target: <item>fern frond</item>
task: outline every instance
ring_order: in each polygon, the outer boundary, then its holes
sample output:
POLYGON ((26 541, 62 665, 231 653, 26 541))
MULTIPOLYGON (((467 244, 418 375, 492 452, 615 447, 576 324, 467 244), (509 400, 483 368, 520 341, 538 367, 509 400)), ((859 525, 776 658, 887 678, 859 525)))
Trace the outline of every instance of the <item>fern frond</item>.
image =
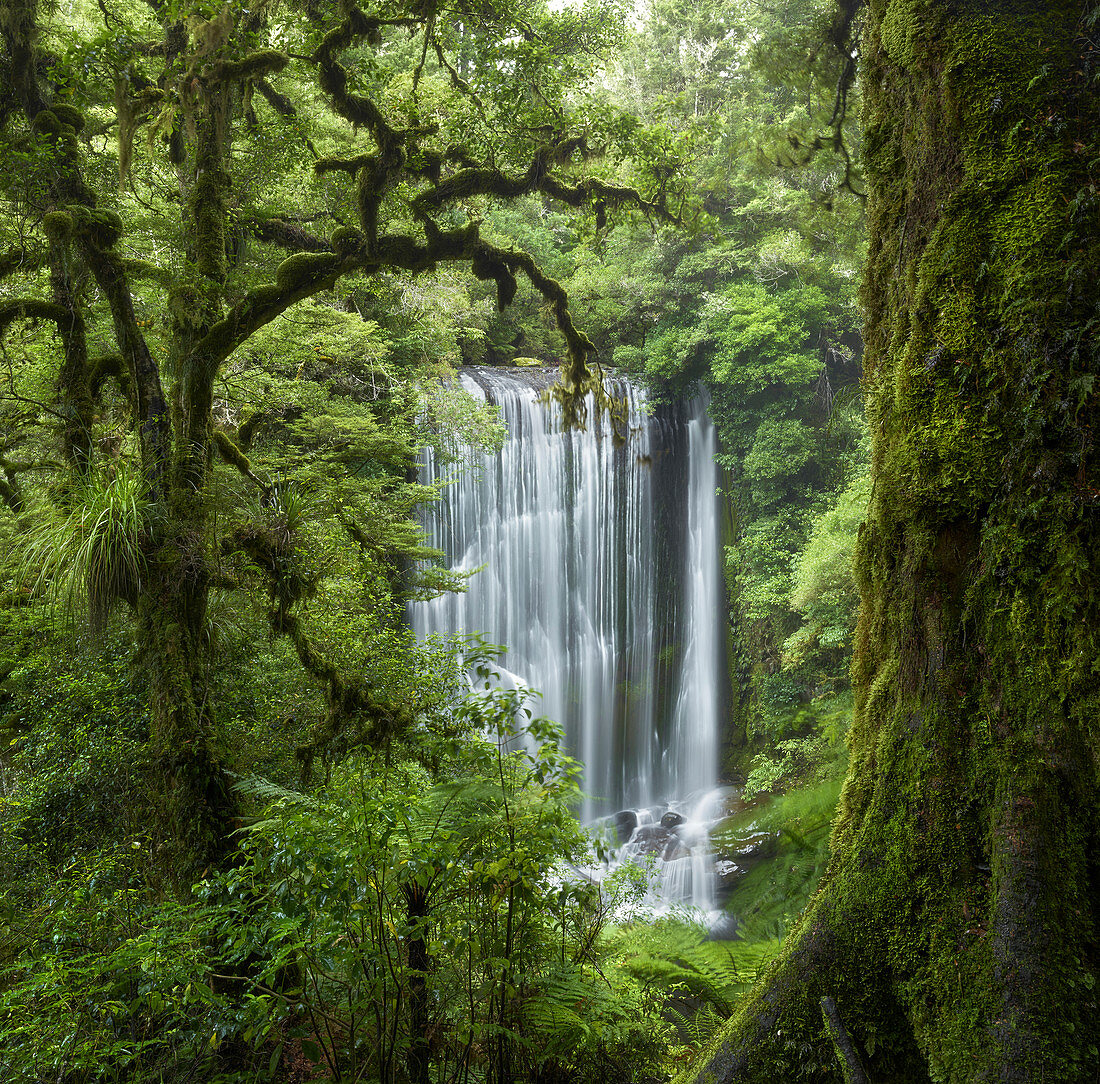
POLYGON ((300 792, 289 789, 255 774, 238 778, 234 785, 234 789, 243 796, 258 799, 263 805, 270 805, 279 802, 315 810, 320 808, 319 803, 313 798, 300 792))

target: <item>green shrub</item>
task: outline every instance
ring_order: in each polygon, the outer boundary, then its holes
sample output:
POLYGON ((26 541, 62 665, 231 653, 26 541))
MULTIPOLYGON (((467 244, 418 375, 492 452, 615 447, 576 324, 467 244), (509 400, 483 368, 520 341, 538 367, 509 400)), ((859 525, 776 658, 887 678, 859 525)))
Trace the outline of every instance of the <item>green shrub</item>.
POLYGON ((224 969, 286 1019, 310 1059, 338 1079, 441 1079, 461 1067, 489 1080, 603 1079, 613 1064, 616 1079, 629 1079, 658 1055, 641 995, 632 982, 611 990, 600 974, 599 934, 615 901, 608 890, 564 875, 564 864, 584 860, 590 845, 569 809, 576 798, 575 765, 559 751, 557 728, 531 716, 521 692, 489 690, 469 695, 459 710, 470 728, 465 739, 451 741, 443 772, 432 778, 419 763, 352 758, 334 770, 325 791, 307 797, 256 780, 242 785, 247 792, 273 799, 263 819, 246 829, 241 863, 202 888, 207 913, 221 915, 213 937, 222 947, 224 969))

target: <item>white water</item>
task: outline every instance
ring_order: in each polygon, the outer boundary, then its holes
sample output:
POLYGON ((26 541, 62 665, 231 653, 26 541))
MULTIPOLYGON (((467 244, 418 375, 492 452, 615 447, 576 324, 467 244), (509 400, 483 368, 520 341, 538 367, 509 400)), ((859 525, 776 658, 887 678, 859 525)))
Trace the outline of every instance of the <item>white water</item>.
MULTIPOLYGON (((714 899, 705 838, 705 797, 716 785, 722 688, 720 676, 722 595, 716 503, 715 437, 702 397, 680 410, 648 415, 643 393, 624 382, 615 390, 630 401, 628 442, 616 449, 607 417, 593 418, 586 432, 562 432, 556 407, 538 401, 539 375, 482 368, 459 376, 465 389, 500 406, 509 434, 500 454, 482 455, 475 469, 460 473, 426 523, 429 544, 443 551, 451 568, 468 571, 483 565, 464 594, 449 594, 410 608, 416 634, 479 632, 490 642, 507 645, 506 671, 544 694, 537 711, 563 724, 569 750, 584 763, 585 821, 626 809, 638 810, 640 824, 672 807, 685 817, 670 845, 661 842, 668 893, 707 909, 714 899)), ((433 481, 447 473, 428 449, 421 464, 422 480, 433 481)))

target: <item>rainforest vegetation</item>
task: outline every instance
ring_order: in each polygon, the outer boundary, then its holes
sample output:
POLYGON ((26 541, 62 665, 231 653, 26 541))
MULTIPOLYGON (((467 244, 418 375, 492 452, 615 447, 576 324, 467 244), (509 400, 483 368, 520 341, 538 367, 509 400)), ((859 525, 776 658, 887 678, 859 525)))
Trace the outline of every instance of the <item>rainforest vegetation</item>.
POLYGON ((1013 0, 588 0, 201 3, 197 0, 0 0, 0 1073, 9 1081, 311 1081, 448 1082, 1094 1080, 1100 1070, 1096 1029, 1100 650, 1097 425, 1098 6, 1013 0), (729 697, 720 772, 743 799, 715 839, 767 838, 754 863, 724 894, 738 938, 719 940, 689 913, 644 917, 645 871, 625 864, 600 883, 566 873, 606 847, 578 824, 578 763, 530 693, 494 680, 500 653, 476 639, 415 641, 405 616, 409 602, 465 587, 424 544, 420 523, 440 494, 417 480, 416 455, 426 445, 464 470, 463 450, 499 447, 501 417, 454 380, 466 365, 557 367, 553 398, 569 426, 616 406, 605 375, 624 372, 666 402, 706 385, 719 442, 729 697))

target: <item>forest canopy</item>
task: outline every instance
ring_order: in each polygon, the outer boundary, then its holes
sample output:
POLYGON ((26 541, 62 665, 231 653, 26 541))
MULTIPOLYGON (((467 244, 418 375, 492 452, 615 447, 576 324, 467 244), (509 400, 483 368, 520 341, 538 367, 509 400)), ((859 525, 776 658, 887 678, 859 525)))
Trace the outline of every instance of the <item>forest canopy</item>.
POLYGON ((0 1064, 11 1080, 370 1080, 420 1083, 687 1079, 1066 1080, 1095 1076, 1096 876, 1096 278, 1096 6, 959 0, 472 2, 0 0, 0 876, 0 1064), (440 494, 416 474, 424 446, 459 470, 506 439, 499 412, 463 391, 456 372, 480 365, 553 369, 555 410, 577 430, 619 409, 607 373, 633 379, 660 410, 706 387, 718 444, 727 711, 719 772, 739 797, 713 838, 744 862, 726 899, 736 940, 724 940, 683 915, 633 922, 645 871, 625 865, 603 882, 575 873, 608 852, 577 824, 579 765, 526 689, 501 687, 499 649, 472 638, 415 642, 406 607, 466 585, 425 546, 420 519, 440 494))
MULTIPOLYGON (((329 687, 328 742, 352 719, 373 740, 411 723, 410 710, 379 694, 363 672, 346 672, 323 656, 296 612, 317 578, 295 555, 292 537, 302 519, 302 481, 252 464, 247 447, 270 419, 256 397, 273 386, 262 370, 265 348, 284 374, 291 366, 264 330, 288 310, 349 280, 364 286, 419 275, 443 277, 456 262, 495 286, 498 306, 508 305, 523 274, 550 306, 567 348, 561 395, 568 406, 592 385, 592 345, 569 314, 564 289, 527 253, 483 235, 478 199, 514 200, 534 193, 601 218, 621 207, 669 221, 670 171, 648 156, 637 187, 603 180, 592 169, 598 157, 629 157, 640 130, 626 115, 578 108, 598 55, 615 27, 611 8, 548 13, 537 6, 437 13, 399 6, 366 13, 353 4, 298 13, 270 7, 189 11, 143 6, 79 10, 75 28, 39 22, 35 4, 5 6, 5 176, 10 207, 2 323, 27 344, 12 359, 5 417, 4 501, 17 516, 43 496, 52 512, 37 515, 28 552, 39 567, 34 589, 65 590, 100 628, 116 600, 134 609, 150 692, 150 746, 161 776, 159 810, 183 882, 221 854, 233 805, 215 747, 203 645, 212 591, 236 591, 244 573, 266 579, 271 633, 289 638, 305 671, 329 687), (226 505, 214 460, 236 469, 250 498, 226 505)), ((360 353, 349 338, 339 347, 370 372, 373 408, 329 423, 316 416, 305 442, 335 467, 330 426, 343 429, 344 454, 361 468, 373 461, 398 489, 409 457, 416 377, 384 364, 386 342, 360 353)), ((401 526, 417 495, 394 496, 384 517, 366 515, 360 491, 338 516, 354 543, 392 567, 417 554, 415 532, 401 526)), ((341 316, 314 308, 320 338, 340 338, 341 316)))

